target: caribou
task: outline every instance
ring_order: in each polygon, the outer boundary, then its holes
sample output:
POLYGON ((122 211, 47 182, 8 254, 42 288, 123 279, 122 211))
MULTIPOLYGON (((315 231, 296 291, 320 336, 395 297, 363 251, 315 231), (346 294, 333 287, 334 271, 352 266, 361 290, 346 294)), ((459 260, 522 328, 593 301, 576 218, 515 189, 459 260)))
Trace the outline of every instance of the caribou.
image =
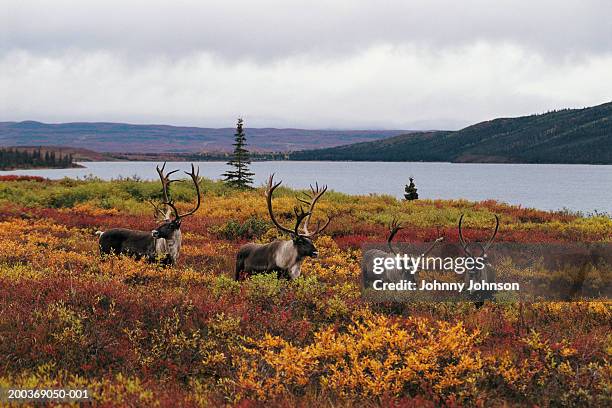
POLYGON ((166 265, 173 265, 177 263, 179 256, 182 242, 181 225, 183 218, 193 215, 199 208, 201 203, 199 169, 195 169, 192 163, 190 172, 185 172, 191 179, 194 184, 197 198, 195 206, 186 213, 180 214, 168 192, 170 184, 179 180, 170 179, 170 175, 177 172, 177 169, 164 175, 165 162, 161 169, 155 166, 161 181, 163 198, 162 205, 166 207, 165 212, 152 201, 156 217, 161 224, 151 231, 144 231, 121 228, 116 228, 105 231, 98 231, 100 255, 123 254, 140 259, 145 259, 150 262, 156 262, 166 265))
MULTIPOLYGON (((387 238, 387 245, 388 251, 377 248, 370 249, 365 252, 363 256, 362 267, 362 280, 363 288, 367 288, 374 280, 381 280, 385 282, 399 282, 404 279, 416 282, 416 271, 412 273, 404 269, 392 268, 386 268, 382 273, 378 274, 374 273, 374 265, 375 259, 380 259, 395 258, 399 253, 392 247, 392 242, 397 233, 404 227, 394 217, 389 226, 389 234, 387 238)), ((439 242, 443 241, 444 237, 439 237, 419 256, 424 259, 434 248, 439 242)))
POLYGON ((276 272, 278 278, 297 279, 301 273, 301 264, 306 257, 318 258, 318 252, 313 242, 313 238, 325 230, 331 222, 331 218, 327 216, 327 221, 321 226, 320 220, 313 231, 309 231, 309 223, 317 203, 327 190, 327 186, 319 187, 317 182, 314 187, 310 185, 310 191, 305 198, 299 198, 298 201, 309 206, 306 212, 301 206, 293 208, 296 219, 294 229, 287 228, 279 223, 274 214, 272 202, 274 191, 281 185, 282 181, 274 183, 272 174, 268 180, 265 195, 270 219, 277 229, 283 233, 290 234, 291 240, 276 240, 267 244, 247 243, 239 249, 236 260, 235 280, 240 280, 243 276, 247 277, 253 274, 276 272), (299 231, 302 224, 302 232, 299 231))
MULTIPOLYGON (((478 258, 482 259, 484 263, 484 267, 479 269, 475 267, 467 270, 464 275, 467 288, 471 287, 471 282, 495 282, 496 278, 496 274, 495 270, 491 264, 487 259, 487 252, 493 242, 499 230, 499 217, 495 214, 495 227, 493 233, 485 243, 476 241, 472 242, 467 242, 464 237, 462 227, 462 222, 465 214, 461 214, 458 224, 458 233, 461 249, 466 256, 474 259, 478 258)), ((481 291, 477 293, 470 291, 470 295, 475 301, 476 307, 481 307, 484 303, 484 301, 493 297, 495 291, 481 291)))

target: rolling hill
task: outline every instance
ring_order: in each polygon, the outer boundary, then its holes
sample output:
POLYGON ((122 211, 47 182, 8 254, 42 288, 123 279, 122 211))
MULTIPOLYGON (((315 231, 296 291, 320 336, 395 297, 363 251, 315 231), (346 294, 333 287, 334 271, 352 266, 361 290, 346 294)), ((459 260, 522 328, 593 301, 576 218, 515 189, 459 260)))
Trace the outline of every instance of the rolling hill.
POLYGON ((514 118, 501 118, 479 123, 454 132, 444 131, 420 132, 396 136, 380 141, 359 143, 331 148, 296 152, 291 154, 290 159, 295 160, 414 161, 487 162, 546 163, 569 163, 612 164, 612 102, 583 109, 568 109, 541 114, 514 118))
MULTIPOLYGON (((164 125, 138 125, 118 123, 73 123, 49 124, 33 121, 22 122, 0 122, 0 146, 65 146, 90 149, 99 152, 124 153, 168 153, 225 152, 232 150, 234 128, 212 128, 184 127, 164 125)), ((246 128, 247 141, 251 150, 283 152, 298 150, 330 147, 352 143, 378 140, 405 133, 405 130, 306 130, 300 129, 246 128)))

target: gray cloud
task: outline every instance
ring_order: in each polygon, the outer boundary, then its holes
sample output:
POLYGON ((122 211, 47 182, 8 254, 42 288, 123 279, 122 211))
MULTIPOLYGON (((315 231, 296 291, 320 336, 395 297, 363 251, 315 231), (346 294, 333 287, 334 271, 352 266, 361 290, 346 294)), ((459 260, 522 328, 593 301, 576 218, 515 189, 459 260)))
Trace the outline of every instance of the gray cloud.
POLYGON ((509 0, 421 1, 344 0, 334 1, 129 1, 22 1, 5 4, 0 29, 0 120, 116 120, 226 126, 240 113, 250 119, 250 126, 424 128, 457 126, 493 117, 528 113, 568 106, 583 106, 604 102, 612 97, 612 2, 606 0, 530 1, 509 0))
POLYGON ((101 1, 43 1, 22 0, 3 5, 5 19, 0 29, 1 47, 6 50, 12 48, 51 51, 65 48, 119 50, 129 53, 167 54, 173 56, 205 51, 229 58, 283 58, 289 54, 314 53, 352 53, 363 48, 384 44, 396 45, 413 44, 438 48, 461 46, 477 41, 506 42, 515 43, 550 55, 559 55, 609 52, 612 48, 612 2, 605 0, 533 0, 529 1, 511 0, 411 0, 366 1, 362 0, 310 1, 269 0, 251 1, 101 1))

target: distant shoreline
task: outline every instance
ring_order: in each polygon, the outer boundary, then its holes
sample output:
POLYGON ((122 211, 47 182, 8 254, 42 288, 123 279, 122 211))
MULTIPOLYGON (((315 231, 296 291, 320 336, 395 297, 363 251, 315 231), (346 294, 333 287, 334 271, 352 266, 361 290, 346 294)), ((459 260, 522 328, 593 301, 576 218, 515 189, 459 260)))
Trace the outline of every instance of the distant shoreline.
MULTIPOLYGON (((569 163, 565 162, 532 162, 510 161, 459 161, 437 160, 376 160, 370 159, 366 160, 336 159, 314 159, 292 158, 291 157, 283 158, 286 154, 274 153, 259 153, 251 155, 251 162, 271 162, 275 161, 292 162, 324 162, 379 163, 438 163, 461 164, 479 164, 532 165, 582 165, 605 166, 612 166, 612 163, 595 163, 591 162, 577 163, 573 162, 569 163)), ((132 162, 157 162, 161 161, 176 162, 226 162, 230 157, 230 155, 214 154, 195 155, 190 153, 180 154, 171 153, 165 154, 161 153, 149 154, 143 154, 132 153, 119 156, 114 154, 109 154, 109 160, 87 160, 87 162, 100 162, 109 161, 132 162)))
MULTIPOLYGON (((70 167, 20 167, 0 168, 0 171, 25 170, 63 169, 87 167, 77 163, 98 162, 191 162, 227 162, 232 154, 228 152, 214 152, 192 153, 185 152, 175 153, 121 153, 97 152, 88 150, 65 147, 61 150, 78 152, 74 160, 75 165, 70 167)), ((320 159, 299 157, 299 152, 251 152, 251 162, 272 162, 276 161, 299 162, 326 162, 381 163, 435 163, 468 164, 543 165, 579 165, 612 166, 609 162, 600 163, 596 162, 565 162, 545 161, 535 162, 521 161, 487 160, 454 161, 448 160, 398 160, 350 159, 343 157, 337 159, 326 157, 320 159), (298 157, 292 157, 293 153, 298 153, 298 157)), ((42 146, 43 148, 58 149, 54 146, 42 146)))
POLYGON ((4 167, 0 167, 0 171, 5 171, 28 170, 58 170, 62 169, 83 168, 87 167, 74 162, 72 166, 60 166, 56 167, 42 166, 20 166, 4 167))

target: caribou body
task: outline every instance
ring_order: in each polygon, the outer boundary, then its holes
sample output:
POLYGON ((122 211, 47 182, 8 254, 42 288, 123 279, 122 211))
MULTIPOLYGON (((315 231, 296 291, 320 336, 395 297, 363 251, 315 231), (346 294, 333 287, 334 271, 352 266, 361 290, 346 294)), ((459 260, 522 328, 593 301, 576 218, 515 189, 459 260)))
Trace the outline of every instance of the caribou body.
POLYGON ((98 231, 100 250, 101 254, 125 254, 139 259, 143 258, 150 262, 159 262, 163 264, 172 264, 176 262, 180 249, 180 233, 177 235, 178 227, 164 224, 151 231, 145 231, 120 228, 115 228, 104 232, 98 231))
POLYGON ((194 214, 199 209, 201 202, 199 183, 199 173, 192 164, 191 172, 185 172, 193 181, 197 196, 197 202, 193 209, 184 214, 180 214, 169 196, 169 185, 179 180, 171 180, 169 176, 179 170, 175 170, 164 175, 165 162, 161 169, 157 165, 157 171, 161 180, 163 191, 163 199, 162 203, 166 208, 165 212, 151 201, 161 225, 151 231, 144 231, 121 228, 110 229, 104 232, 98 231, 100 251, 101 255, 116 254, 124 254, 140 259, 145 259, 150 262, 157 262, 168 265, 176 264, 179 258, 182 241, 181 224, 184 217, 194 214))
POLYGON ((273 211, 272 202, 272 196, 274 191, 282 182, 273 183, 273 174, 268 179, 267 187, 265 192, 269 216, 274 225, 281 231, 291 236, 291 240, 279 240, 266 244, 249 243, 240 248, 236 259, 235 279, 239 280, 243 275, 248 276, 259 273, 276 272, 279 278, 296 279, 301 275, 301 264, 306 257, 317 258, 318 252, 312 239, 329 225, 330 217, 321 228, 320 222, 314 231, 309 231, 308 225, 317 202, 326 191, 327 185, 320 189, 317 183, 315 188, 311 186, 311 190, 306 199, 300 199, 299 201, 309 205, 308 211, 295 207, 294 211, 296 218, 295 226, 292 230, 283 226, 277 221, 273 211), (302 232, 298 231, 303 221, 302 232))

